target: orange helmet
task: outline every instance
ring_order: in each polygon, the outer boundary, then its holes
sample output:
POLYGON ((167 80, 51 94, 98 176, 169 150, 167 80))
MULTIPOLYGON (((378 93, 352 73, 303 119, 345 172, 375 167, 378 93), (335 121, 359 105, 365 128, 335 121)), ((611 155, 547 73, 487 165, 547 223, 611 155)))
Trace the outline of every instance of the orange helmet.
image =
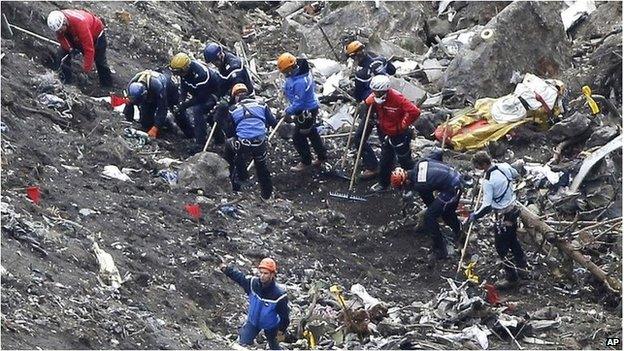
POLYGON ((345 51, 346 55, 350 57, 354 55, 364 48, 364 44, 359 41, 356 40, 351 42, 346 46, 345 51))
POLYGON ((279 57, 277 61, 277 65, 280 72, 283 73, 287 72, 290 68, 296 65, 297 60, 295 56, 287 52, 279 56, 279 57))
POLYGON ((399 167, 398 167, 393 170, 391 174, 391 179, 390 177, 392 187, 397 188, 398 188, 404 185, 407 179, 407 172, 403 169, 399 167))
POLYGON ((271 258, 264 258, 262 260, 258 266, 259 269, 262 268, 266 269, 274 273, 277 273, 277 265, 275 261, 271 258))
POLYGON ((245 93, 248 92, 247 86, 245 84, 241 83, 236 83, 232 88, 231 92, 231 96, 235 96, 241 93, 245 93))

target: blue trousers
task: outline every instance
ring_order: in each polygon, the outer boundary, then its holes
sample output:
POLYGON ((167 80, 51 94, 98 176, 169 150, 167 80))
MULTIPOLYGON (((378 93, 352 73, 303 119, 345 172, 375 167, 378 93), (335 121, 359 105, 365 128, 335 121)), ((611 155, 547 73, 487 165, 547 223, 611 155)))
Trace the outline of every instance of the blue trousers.
MULTIPOLYGON (((239 331, 239 343, 242 345, 253 345, 255 337, 262 331, 250 323, 246 322, 239 331)), ((264 330, 270 349, 275 350, 281 350, 281 349, 277 340, 277 329, 273 329, 269 330, 264 330)))
MULTIPOLYGON (((209 101, 189 107, 187 111, 190 118, 192 118, 194 126, 195 142, 202 149, 207 140, 207 122, 211 124, 214 127, 213 115, 209 113, 215 105, 215 101, 209 99, 209 101)), ((223 144, 225 140, 225 137, 220 127, 217 125, 214 137, 215 144, 223 144)))

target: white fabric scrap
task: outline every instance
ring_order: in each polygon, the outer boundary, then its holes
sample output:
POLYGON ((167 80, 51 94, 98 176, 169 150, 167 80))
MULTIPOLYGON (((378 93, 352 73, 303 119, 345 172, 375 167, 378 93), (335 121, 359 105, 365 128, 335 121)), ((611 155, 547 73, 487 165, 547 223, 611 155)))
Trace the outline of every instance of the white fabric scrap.
POLYGON ((558 90, 555 85, 530 73, 526 73, 522 82, 516 85, 514 92, 505 96, 501 97, 494 102, 491 108, 491 114, 493 119, 499 123, 508 123, 517 121, 522 119, 527 116, 527 111, 520 101, 518 97, 522 97, 527 103, 531 110, 537 110, 542 107, 541 102, 536 98, 536 94, 542 97, 547 106, 551 109, 554 107, 558 94, 558 90))
POLYGON ((102 176, 109 179, 117 179, 123 181, 131 181, 131 178, 127 175, 122 172, 117 166, 111 165, 107 165, 106 167, 105 165, 103 172, 102 171, 102 176))
POLYGON ((524 167, 527 172, 532 175, 538 180, 545 178, 552 184, 558 183, 560 178, 563 174, 563 172, 553 172, 549 165, 544 165, 532 163, 527 163, 524 167))

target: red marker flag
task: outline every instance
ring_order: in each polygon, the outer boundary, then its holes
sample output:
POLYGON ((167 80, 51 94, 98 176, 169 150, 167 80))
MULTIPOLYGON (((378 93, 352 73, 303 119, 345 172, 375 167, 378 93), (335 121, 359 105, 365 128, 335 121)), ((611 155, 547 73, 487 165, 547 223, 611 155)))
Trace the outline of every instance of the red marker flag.
POLYGON ((126 97, 121 97, 114 94, 111 94, 111 99, 110 103, 113 108, 126 104, 130 100, 126 97))
POLYGON ((27 188, 26 187, 27 196, 31 201, 37 205, 39 205, 41 198, 41 192, 38 186, 31 186, 27 188))
POLYGON ((197 220, 198 222, 202 215, 200 206, 197 204, 186 204, 185 206, 185 210, 186 210, 188 214, 196 220, 197 220))

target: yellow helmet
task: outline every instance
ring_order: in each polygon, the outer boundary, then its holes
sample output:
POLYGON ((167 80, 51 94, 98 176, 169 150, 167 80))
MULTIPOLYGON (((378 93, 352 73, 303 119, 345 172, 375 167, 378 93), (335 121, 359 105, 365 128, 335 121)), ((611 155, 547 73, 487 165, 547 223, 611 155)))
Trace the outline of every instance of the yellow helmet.
POLYGON ((292 67, 296 64, 297 60, 295 56, 287 52, 279 56, 277 63, 278 68, 281 73, 285 73, 286 72, 292 67))
POLYGON ((232 87, 231 94, 233 96, 235 96, 241 93, 245 93, 248 92, 247 86, 245 84, 241 83, 237 83, 232 87))
POLYGON ((359 41, 356 40, 351 42, 346 46, 345 51, 346 55, 348 56, 352 56, 354 55, 364 48, 364 44, 359 41))
POLYGON ((189 68, 191 61, 190 57, 187 54, 183 53, 179 53, 174 56, 173 57, 170 62, 170 68, 174 71, 185 71, 189 68))

